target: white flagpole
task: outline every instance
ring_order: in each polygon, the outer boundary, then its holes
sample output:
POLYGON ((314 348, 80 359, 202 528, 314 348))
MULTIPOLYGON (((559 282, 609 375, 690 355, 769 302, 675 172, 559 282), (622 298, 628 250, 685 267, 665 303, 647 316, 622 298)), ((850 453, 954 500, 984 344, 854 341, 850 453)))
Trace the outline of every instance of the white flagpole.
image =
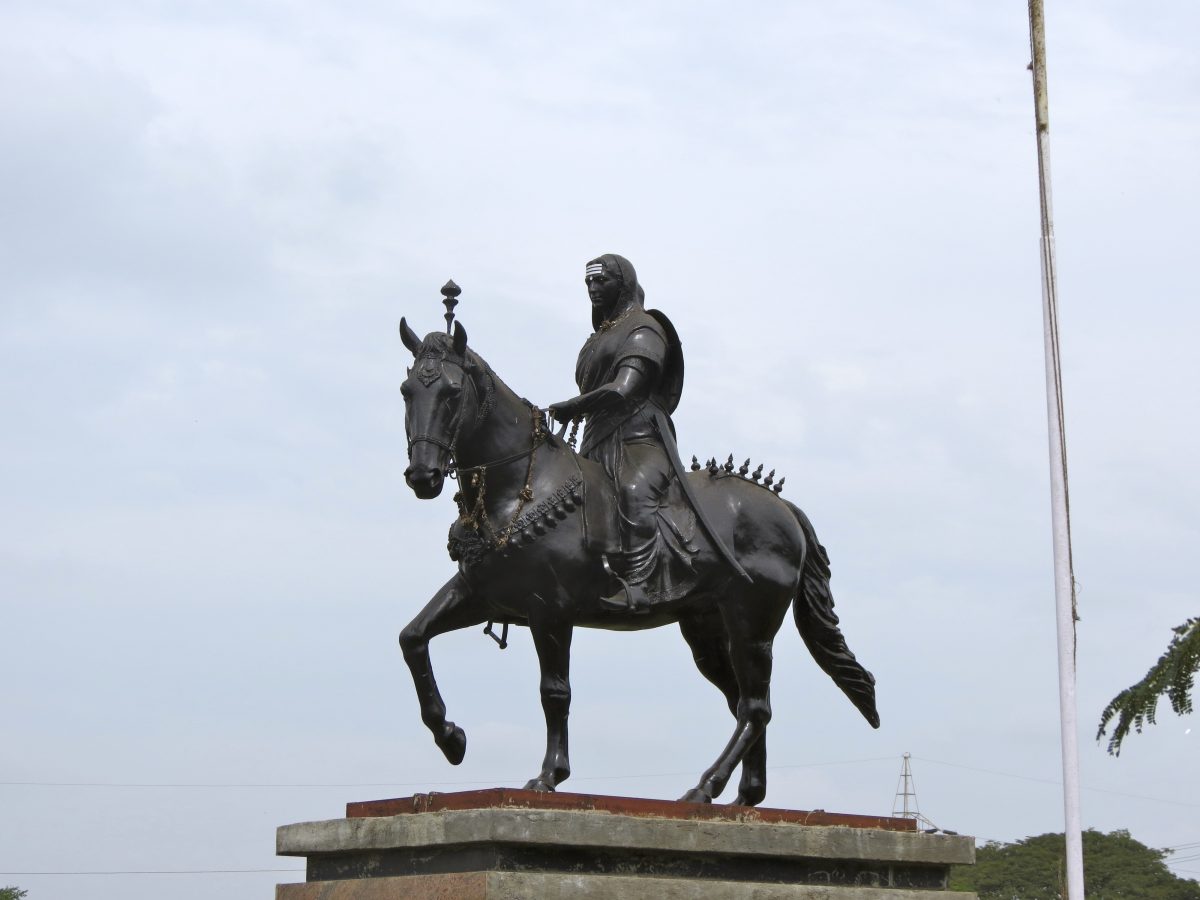
POLYGON ((1068 900, 1084 900, 1084 890, 1079 789, 1079 763, 1076 716, 1076 673, 1075 596, 1071 545, 1059 333, 1055 250, 1052 214, 1044 14, 1042 0, 1029 0, 1029 13, 1041 214, 1041 263, 1045 348, 1054 566, 1057 619, 1060 721, 1064 800, 1068 900))

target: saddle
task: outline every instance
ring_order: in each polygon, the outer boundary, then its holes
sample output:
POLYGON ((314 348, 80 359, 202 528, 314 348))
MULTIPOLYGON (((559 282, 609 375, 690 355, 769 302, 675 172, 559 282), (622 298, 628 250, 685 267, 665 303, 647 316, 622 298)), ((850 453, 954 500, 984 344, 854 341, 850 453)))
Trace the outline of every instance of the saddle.
MULTIPOLYGON (((488 533, 471 517, 462 514, 450 527, 447 548, 450 558, 470 568, 476 566, 494 552, 508 556, 533 543, 572 515, 581 515, 585 548, 594 553, 610 555, 620 552, 619 514, 615 491, 601 467, 581 457, 576 457, 577 470, 564 481, 551 485, 539 478, 534 481, 533 497, 539 498, 513 522, 503 542, 494 534, 488 533)), ((558 437, 548 437, 549 441, 558 441, 558 437)))

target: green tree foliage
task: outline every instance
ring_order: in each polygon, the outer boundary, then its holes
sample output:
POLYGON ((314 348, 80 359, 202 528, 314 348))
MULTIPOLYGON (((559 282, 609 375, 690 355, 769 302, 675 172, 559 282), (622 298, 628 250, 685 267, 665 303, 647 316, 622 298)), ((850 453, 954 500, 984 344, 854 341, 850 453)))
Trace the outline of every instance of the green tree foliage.
MULTIPOLYGON (((953 867, 950 887, 955 890, 974 890, 982 900, 1059 900, 1065 896, 1065 841, 1062 833, 1030 837, 1012 844, 988 843, 977 849, 977 865, 953 867)), ((1147 847, 1131 837, 1127 831, 1119 830, 1107 834, 1094 830, 1083 831, 1085 895, 1090 900, 1200 900, 1200 882, 1180 878, 1169 871, 1164 861, 1169 852, 1147 847)))
POLYGON ((1180 715, 1193 712, 1191 695, 1195 674, 1200 666, 1200 618, 1192 618, 1174 629, 1174 635, 1166 651, 1142 680, 1118 694, 1103 711, 1096 739, 1100 740, 1105 734, 1111 720, 1115 717, 1117 721, 1107 746, 1108 753, 1119 756, 1121 744, 1132 728, 1140 733, 1145 723, 1154 724, 1157 706, 1160 697, 1165 694, 1169 698, 1173 711, 1180 715))
POLYGON ((19 900, 27 895, 27 891, 11 886, 0 888, 0 900, 19 900))

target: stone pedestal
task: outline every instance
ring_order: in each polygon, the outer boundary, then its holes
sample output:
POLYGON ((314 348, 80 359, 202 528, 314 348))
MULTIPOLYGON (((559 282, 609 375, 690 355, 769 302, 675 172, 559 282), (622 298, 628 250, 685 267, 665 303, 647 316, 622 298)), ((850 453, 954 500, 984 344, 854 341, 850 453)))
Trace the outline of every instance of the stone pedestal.
MULTIPOLYGON (((277 829, 277 854, 307 858, 307 883, 278 885, 275 900, 525 900, 659 898, 666 900, 816 900, 933 900, 946 889, 948 866, 974 862, 974 838, 917 833, 913 820, 808 812, 497 789, 349 804, 346 819, 288 825, 277 829)), ((974 898, 973 894, 953 893, 946 898, 974 898)))

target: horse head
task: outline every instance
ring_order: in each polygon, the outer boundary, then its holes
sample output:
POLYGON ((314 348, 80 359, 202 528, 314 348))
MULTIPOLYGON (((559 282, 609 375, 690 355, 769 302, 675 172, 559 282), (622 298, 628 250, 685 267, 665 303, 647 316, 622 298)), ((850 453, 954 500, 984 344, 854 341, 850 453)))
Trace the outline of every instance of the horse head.
POLYGON ((453 335, 433 331, 421 341, 402 318, 399 331, 403 342, 415 358, 401 387, 405 405, 405 420, 409 464, 405 471, 406 482, 420 499, 432 499, 440 494, 446 477, 452 469, 459 440, 468 436, 473 429, 480 409, 480 390, 475 379, 479 364, 467 354, 467 333, 461 323, 455 322, 453 335))

